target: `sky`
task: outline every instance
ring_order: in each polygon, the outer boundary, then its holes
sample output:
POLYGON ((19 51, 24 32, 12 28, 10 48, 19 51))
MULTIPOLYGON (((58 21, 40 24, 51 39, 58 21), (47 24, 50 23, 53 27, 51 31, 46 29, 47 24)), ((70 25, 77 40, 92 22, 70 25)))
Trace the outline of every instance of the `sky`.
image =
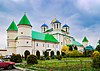
POLYGON ((62 24, 62 25, 66 24, 70 26, 70 35, 74 37, 75 39, 81 43, 84 36, 86 36, 87 37, 89 41, 89 45, 96 46, 98 41, 100 38, 100 6, 100 0, 0 0, 0 49, 5 48, 7 47, 6 42, 7 33, 6 31, 9 26, 13 20, 14 20, 17 25, 24 14, 26 11, 26 14, 30 21, 33 27, 32 29, 36 31, 41 31, 41 28, 40 28, 43 23, 46 23, 49 27, 50 25, 50 21, 51 23, 52 19, 57 18, 62 24))

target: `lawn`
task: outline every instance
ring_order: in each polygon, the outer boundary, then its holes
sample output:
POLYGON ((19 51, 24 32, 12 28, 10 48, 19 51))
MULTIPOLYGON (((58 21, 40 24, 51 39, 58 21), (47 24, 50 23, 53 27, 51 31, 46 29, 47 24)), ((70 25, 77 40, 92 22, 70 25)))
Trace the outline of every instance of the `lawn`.
POLYGON ((49 70, 56 71, 96 71, 96 69, 92 68, 91 65, 92 61, 91 58, 87 57, 84 57, 80 58, 64 58, 61 60, 54 59, 48 60, 42 61, 44 60, 38 60, 38 64, 33 65, 21 64, 15 66, 31 69, 33 70, 44 71, 51 71, 49 70))

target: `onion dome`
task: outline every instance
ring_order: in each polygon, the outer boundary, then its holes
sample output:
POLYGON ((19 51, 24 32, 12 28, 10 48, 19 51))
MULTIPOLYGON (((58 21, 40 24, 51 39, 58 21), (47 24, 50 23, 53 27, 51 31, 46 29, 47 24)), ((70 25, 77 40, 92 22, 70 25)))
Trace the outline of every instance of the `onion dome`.
POLYGON ((40 27, 48 27, 45 23, 40 27))
POLYGON ((66 24, 64 25, 62 26, 64 27, 70 27, 66 24))
POLYGON ((52 20, 52 23, 60 23, 61 24, 56 18, 52 20))

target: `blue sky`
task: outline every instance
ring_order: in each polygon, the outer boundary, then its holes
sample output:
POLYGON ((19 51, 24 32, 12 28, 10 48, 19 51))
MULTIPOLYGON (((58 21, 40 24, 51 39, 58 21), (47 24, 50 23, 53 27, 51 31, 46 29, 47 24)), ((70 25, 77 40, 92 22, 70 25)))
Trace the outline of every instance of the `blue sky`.
POLYGON ((10 24, 13 19, 14 19, 17 25, 24 13, 25 12, 26 12, 28 17, 30 21, 33 26, 33 30, 39 31, 41 30, 40 27, 44 22, 48 25, 50 25, 51 20, 55 18, 57 18, 62 24, 63 26, 65 23, 68 24, 70 27, 70 33, 74 38, 80 42, 81 42, 84 36, 87 36, 90 42, 88 43, 94 46, 96 46, 97 42, 100 38, 100 6, 100 1, 98 0, 0 0, 0 24, 1 22, 0 29, 0 48, 5 48, 6 46, 6 30, 10 24))

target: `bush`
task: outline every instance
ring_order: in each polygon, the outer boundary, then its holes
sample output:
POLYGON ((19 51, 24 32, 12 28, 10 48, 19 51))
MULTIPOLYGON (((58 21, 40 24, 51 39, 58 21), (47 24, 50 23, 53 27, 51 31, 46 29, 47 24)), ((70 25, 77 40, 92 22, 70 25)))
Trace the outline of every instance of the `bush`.
POLYGON ((38 50, 36 53, 37 58, 40 59, 40 52, 38 50))
POLYGON ((78 52, 80 51, 74 50, 68 53, 69 57, 77 57, 84 56, 80 53, 78 52))
POLYGON ((96 52, 93 56, 92 58, 93 60, 92 66, 95 68, 100 68, 100 53, 96 52))
POLYGON ((67 55, 63 52, 61 52, 61 54, 62 56, 67 55))
POLYGON ((54 56, 54 51, 50 51, 52 52, 50 53, 51 55, 50 54, 51 57, 54 56))
POLYGON ((28 55, 27 60, 27 64, 38 64, 37 57, 34 55, 28 55))
POLYGON ((10 61, 17 63, 23 62, 22 61, 22 59, 20 54, 12 54, 10 61))
POLYGON ((27 49, 24 53, 25 59, 26 60, 28 55, 30 55, 30 53, 27 49))
POLYGON ((40 60, 45 60, 45 57, 44 56, 40 56, 40 60))
POLYGON ((55 55, 50 58, 52 59, 56 59, 56 56, 55 55))
POLYGON ((60 53, 61 52, 57 51, 57 55, 60 55, 60 53))
POLYGON ((91 56, 92 57, 93 57, 100 52, 96 51, 94 51, 91 56))
POLYGON ((50 55, 48 53, 47 51, 46 51, 43 53, 45 58, 50 55))
POLYGON ((46 58, 46 60, 50 60, 51 59, 48 55, 46 58))
POLYGON ((57 57, 58 60, 61 60, 62 58, 61 54, 60 56, 59 54, 57 57))

